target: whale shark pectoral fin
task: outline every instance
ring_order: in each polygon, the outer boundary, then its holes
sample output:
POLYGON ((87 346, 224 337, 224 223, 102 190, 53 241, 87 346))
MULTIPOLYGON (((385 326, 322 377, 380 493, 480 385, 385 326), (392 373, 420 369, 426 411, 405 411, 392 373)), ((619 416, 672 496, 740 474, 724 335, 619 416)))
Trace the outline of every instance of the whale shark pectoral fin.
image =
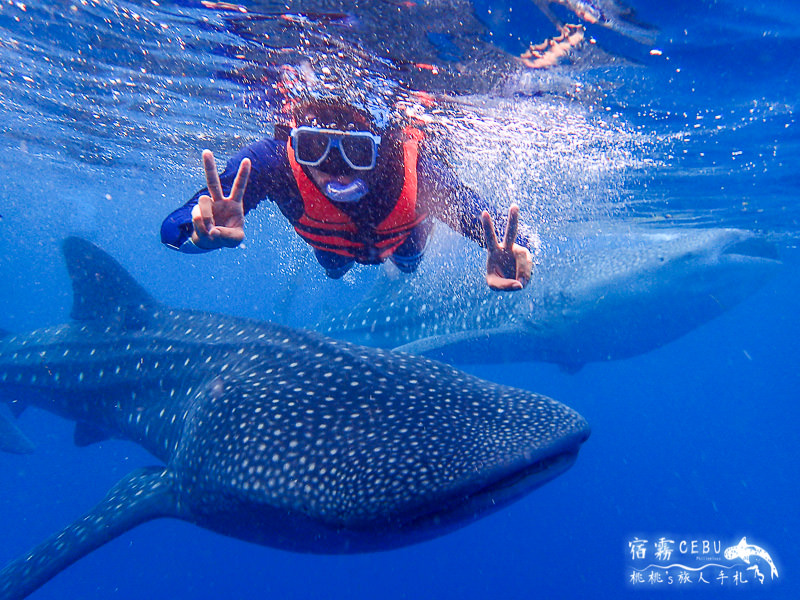
POLYGON ((563 362, 558 364, 559 369, 565 374, 572 375, 576 374, 583 369, 585 363, 565 363, 563 362))
POLYGON ((21 431, 14 421, 14 416, 12 411, 5 403, 0 403, 0 450, 10 453, 19 454, 29 454, 33 452, 35 448, 35 444, 21 431))
POLYGON ((19 418, 28 406, 27 402, 18 399, 8 402, 8 407, 15 418, 19 418))
POLYGON ((99 426, 85 421, 80 421, 76 423, 73 437, 74 443, 77 447, 84 447, 110 439, 109 434, 99 426))
POLYGON ((473 342, 490 339, 493 336, 500 336, 505 334, 514 332, 514 328, 506 325, 489 329, 467 330, 435 335, 424 337, 393 347, 392 350, 409 354, 428 355, 447 346, 458 343, 473 342))
POLYGON ((7 565, 0 573, 0 598, 7 599, 24 598, 74 562, 130 529, 142 523, 159 517, 178 516, 179 512, 175 489, 171 473, 163 467, 150 467, 133 471, 114 486, 103 500, 90 511, 59 532, 35 547, 30 552, 7 565))

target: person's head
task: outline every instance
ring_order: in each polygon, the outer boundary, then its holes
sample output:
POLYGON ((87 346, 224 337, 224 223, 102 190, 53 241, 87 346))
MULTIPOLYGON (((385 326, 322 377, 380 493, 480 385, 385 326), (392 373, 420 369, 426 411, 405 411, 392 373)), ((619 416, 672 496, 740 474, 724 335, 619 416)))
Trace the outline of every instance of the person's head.
POLYGON ((338 176, 352 175, 358 171, 369 171, 375 167, 381 137, 377 134, 369 116, 354 107, 343 103, 325 102, 305 102, 295 109, 293 117, 294 127, 291 132, 292 143, 296 159, 303 166, 310 167, 331 175, 338 176))
POLYGON ((332 200, 347 202, 357 201, 367 194, 371 183, 379 176, 386 162, 381 156, 381 150, 388 145, 367 113, 343 102, 327 101, 316 101, 299 104, 292 113, 294 126, 290 134, 295 158, 304 168, 319 189, 332 200))

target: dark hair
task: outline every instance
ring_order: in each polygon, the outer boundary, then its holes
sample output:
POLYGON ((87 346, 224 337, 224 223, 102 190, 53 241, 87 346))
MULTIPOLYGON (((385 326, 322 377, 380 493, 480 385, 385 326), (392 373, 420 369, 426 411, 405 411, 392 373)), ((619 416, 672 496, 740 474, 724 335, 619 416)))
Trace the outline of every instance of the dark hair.
POLYGON ((347 103, 330 100, 321 101, 310 101, 299 104, 293 109, 293 116, 297 126, 308 125, 348 130, 367 130, 375 132, 375 126, 373 121, 367 113, 347 103))

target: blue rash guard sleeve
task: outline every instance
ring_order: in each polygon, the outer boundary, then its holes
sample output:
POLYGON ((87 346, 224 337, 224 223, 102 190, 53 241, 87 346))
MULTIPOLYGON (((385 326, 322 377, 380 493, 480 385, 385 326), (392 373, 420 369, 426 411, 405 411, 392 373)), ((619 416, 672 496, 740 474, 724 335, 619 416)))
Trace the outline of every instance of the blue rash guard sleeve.
MULTIPOLYGON (((418 161, 418 175, 419 189, 427 191, 428 201, 426 207, 432 215, 457 232, 472 240, 485 249, 486 245, 481 217, 482 212, 486 210, 491 216, 496 226, 501 232, 505 231, 508 207, 501 207, 487 201, 473 190, 462 183, 447 165, 430 157, 421 155, 418 161)), ((515 243, 530 248, 532 241, 520 223, 515 243)))
MULTIPOLYGON (((298 211, 298 199, 290 193, 294 188, 285 151, 285 142, 269 139, 265 139, 250 145, 241 150, 228 161, 225 169, 220 175, 220 182, 225 195, 229 194, 241 162, 245 158, 250 158, 252 165, 251 172, 243 198, 243 207, 245 214, 267 198, 275 201, 286 216, 291 218, 298 211)), ((188 202, 173 212, 163 221, 161 229, 161 241, 169 247, 187 252, 196 252, 187 241, 191 236, 193 229, 191 213, 200 196, 208 193, 208 188, 203 188, 193 195, 188 202)))

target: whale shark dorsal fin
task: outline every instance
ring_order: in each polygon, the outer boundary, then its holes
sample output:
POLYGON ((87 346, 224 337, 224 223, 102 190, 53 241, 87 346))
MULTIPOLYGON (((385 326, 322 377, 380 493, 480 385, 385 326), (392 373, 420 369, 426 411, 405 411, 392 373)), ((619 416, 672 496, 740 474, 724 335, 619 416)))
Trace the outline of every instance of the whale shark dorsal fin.
POLYGON ((162 467, 150 467, 133 471, 114 486, 103 500, 90 511, 36 547, 27 554, 11 563, 0 572, 0 598, 24 598, 71 564, 99 547, 141 523, 160 517, 180 517, 176 492, 171 472, 162 467))
POLYGON ((739 545, 740 545, 744 546, 748 544, 747 543, 746 537, 744 537, 740 540, 739 545))
POLYGON ((82 321, 101 320, 111 319, 130 324, 131 316, 137 315, 137 319, 141 319, 143 313, 156 307, 157 303, 127 272, 115 259, 89 242, 81 238, 72 236, 64 240, 62 247, 73 288, 74 297, 71 318, 82 321))

